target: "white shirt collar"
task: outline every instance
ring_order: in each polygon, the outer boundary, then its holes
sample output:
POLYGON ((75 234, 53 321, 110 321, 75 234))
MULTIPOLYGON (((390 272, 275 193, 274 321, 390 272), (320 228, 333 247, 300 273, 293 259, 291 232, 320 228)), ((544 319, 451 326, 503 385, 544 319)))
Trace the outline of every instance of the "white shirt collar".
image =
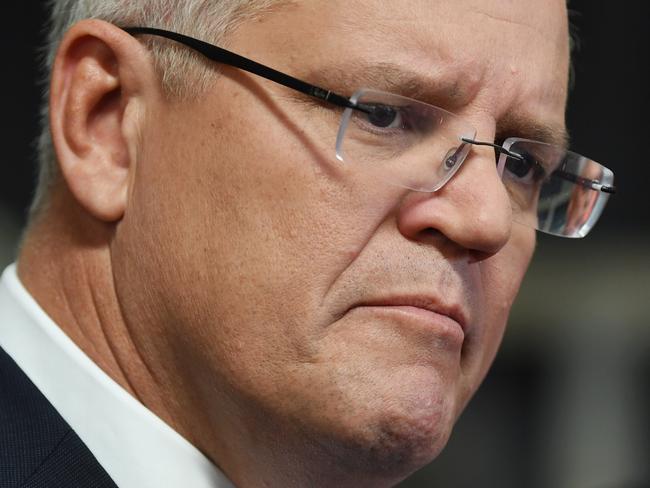
POLYGON ((51 320, 19 281, 14 263, 4 271, 0 285, 0 346, 8 353, 88 447, 101 465, 120 488, 174 488, 185 486, 196 488, 233 488, 232 484, 203 454, 167 424, 133 397, 106 374, 51 320))

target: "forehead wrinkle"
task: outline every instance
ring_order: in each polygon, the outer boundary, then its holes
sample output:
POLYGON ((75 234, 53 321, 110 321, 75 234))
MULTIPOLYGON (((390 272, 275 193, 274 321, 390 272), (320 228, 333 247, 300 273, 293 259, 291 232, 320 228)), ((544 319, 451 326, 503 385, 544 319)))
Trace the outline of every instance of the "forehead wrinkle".
MULTIPOLYGON (((537 34, 541 38, 553 43, 558 41, 554 38, 554 34, 561 34, 568 31, 568 13, 565 2, 560 2, 565 13, 562 25, 555 22, 548 22, 549 18, 542 25, 539 20, 544 18, 533 14, 517 20, 513 15, 508 16, 504 15, 498 15, 488 11, 479 4, 473 5, 471 9, 468 9, 468 13, 482 17, 487 20, 505 24, 515 27, 520 27, 531 30, 537 34)), ((509 9, 507 13, 514 14, 509 9)))
POLYGON ((494 21, 501 22, 512 25, 517 26, 523 27, 531 29, 544 36, 545 34, 542 30, 532 24, 530 24, 512 19, 498 16, 487 12, 482 10, 475 10, 470 13, 477 15, 482 16, 494 21))

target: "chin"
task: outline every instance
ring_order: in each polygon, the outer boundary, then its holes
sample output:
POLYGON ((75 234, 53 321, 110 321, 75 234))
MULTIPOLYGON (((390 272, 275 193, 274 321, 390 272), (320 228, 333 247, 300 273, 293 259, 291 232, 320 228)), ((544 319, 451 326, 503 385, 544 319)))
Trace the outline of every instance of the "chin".
POLYGON ((440 453, 446 445, 451 433, 454 419, 450 409, 441 403, 437 405, 431 405, 426 409, 406 405, 402 408, 395 408, 384 416, 374 427, 374 441, 369 451, 376 467, 387 474, 391 473, 400 474, 405 477, 434 460, 440 453))
POLYGON ((456 401, 453 393, 431 380, 415 373, 397 383, 384 382, 381 389, 373 392, 372 400, 364 404, 363 397, 345 402, 351 407, 356 404, 356 408, 351 408, 345 419, 339 419, 338 440, 339 457, 346 465, 347 469, 385 480, 390 480, 390 484, 397 483, 435 459, 446 445, 456 418, 456 401))

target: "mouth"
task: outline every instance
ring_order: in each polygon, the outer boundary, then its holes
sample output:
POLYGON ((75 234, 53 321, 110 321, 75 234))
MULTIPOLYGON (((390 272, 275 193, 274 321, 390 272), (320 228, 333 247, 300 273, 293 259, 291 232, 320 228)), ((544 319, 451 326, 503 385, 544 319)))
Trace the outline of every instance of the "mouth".
POLYGON ((358 303, 352 308, 367 309, 372 309, 382 312, 399 314, 403 316, 409 316, 427 326, 443 329, 453 336, 458 336, 463 341, 468 331, 468 322, 466 314, 461 306, 456 304, 444 304, 436 298, 431 296, 419 295, 415 296, 406 296, 379 298, 358 303))

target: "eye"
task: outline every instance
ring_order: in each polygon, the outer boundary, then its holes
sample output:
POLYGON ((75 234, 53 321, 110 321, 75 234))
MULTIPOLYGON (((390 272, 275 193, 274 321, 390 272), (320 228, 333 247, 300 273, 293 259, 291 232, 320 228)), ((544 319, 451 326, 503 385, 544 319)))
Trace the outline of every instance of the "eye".
POLYGON ((525 183, 536 183, 544 179, 546 175, 543 164, 540 163, 535 156, 529 153, 520 153, 521 158, 509 157, 508 158, 505 165, 505 169, 510 175, 511 179, 516 179, 525 183))
POLYGON ((402 113, 399 108, 386 105, 379 105, 374 105, 367 115, 367 121, 375 127, 385 129, 397 129, 404 128, 404 118, 402 113))

